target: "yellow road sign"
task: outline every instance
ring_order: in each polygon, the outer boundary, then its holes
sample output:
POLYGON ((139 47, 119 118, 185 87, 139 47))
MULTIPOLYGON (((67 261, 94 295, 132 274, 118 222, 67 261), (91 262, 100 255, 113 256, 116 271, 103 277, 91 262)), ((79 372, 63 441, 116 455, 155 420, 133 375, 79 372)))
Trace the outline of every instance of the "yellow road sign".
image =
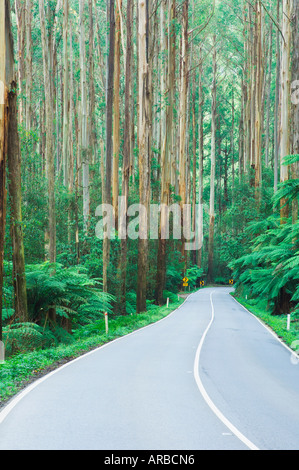
POLYGON ((229 280, 229 284, 232 285, 234 284, 234 280, 230 279, 232 280, 229 280))
POLYGON ((204 281, 200 281, 200 286, 203 287, 204 287, 205 284, 204 281))
POLYGON ((186 276, 183 280, 184 283, 188 283, 189 280, 186 276))

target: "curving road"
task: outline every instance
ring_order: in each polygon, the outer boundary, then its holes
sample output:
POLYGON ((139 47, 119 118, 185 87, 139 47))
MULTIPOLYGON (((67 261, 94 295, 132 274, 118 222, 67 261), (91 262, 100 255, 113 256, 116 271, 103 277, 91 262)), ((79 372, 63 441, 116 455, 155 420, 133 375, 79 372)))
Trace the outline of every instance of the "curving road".
POLYGON ((231 288, 208 288, 191 295, 181 308, 162 321, 111 343, 65 366, 30 386, 7 405, 0 414, 0 449, 5 450, 261 450, 299 449, 299 367, 291 359, 291 352, 264 326, 230 296, 231 288))

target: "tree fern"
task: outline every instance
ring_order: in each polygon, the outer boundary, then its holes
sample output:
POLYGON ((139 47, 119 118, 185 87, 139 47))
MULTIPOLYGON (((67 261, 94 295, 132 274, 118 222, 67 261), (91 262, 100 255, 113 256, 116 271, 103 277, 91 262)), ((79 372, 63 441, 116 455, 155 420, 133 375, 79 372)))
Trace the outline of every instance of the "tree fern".
POLYGON ((299 248, 298 243, 299 227, 299 223, 293 224, 289 223, 281 225, 278 222, 278 216, 272 216, 261 223, 252 224, 249 228, 251 234, 256 233, 263 227, 268 227, 267 230, 261 232, 251 243, 251 249, 249 253, 234 261, 230 265, 234 272, 234 277, 237 279, 236 286, 238 290, 242 285, 247 287, 251 293, 253 297, 262 296, 272 305, 273 313, 285 313, 286 308, 290 310, 296 310, 299 297, 298 278, 299 280, 299 248))
POLYGON ((28 266, 26 275, 27 279, 27 290, 30 319, 35 322, 41 324, 50 307, 56 307, 59 316, 63 316, 71 319, 74 324, 85 324, 97 318, 104 312, 111 312, 114 298, 101 290, 101 285, 99 279, 90 279, 85 270, 79 267, 67 269, 58 264, 53 267, 47 263, 43 265, 28 266))
POLYGON ((57 344, 57 340, 54 334, 48 329, 46 329, 34 323, 18 323, 5 327, 3 330, 3 338, 7 355, 38 349, 45 347, 49 347, 57 344))

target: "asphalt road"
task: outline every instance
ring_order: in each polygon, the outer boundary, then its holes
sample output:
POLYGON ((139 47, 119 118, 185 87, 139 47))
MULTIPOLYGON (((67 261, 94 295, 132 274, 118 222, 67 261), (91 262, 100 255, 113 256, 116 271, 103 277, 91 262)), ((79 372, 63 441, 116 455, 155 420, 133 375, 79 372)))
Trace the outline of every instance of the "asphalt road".
POLYGON ((5 450, 262 450, 299 450, 299 366, 291 362, 291 352, 262 324, 231 297, 227 288, 208 288, 190 296, 181 308, 162 321, 111 343, 55 371, 18 395, 0 414, 0 449, 5 450))

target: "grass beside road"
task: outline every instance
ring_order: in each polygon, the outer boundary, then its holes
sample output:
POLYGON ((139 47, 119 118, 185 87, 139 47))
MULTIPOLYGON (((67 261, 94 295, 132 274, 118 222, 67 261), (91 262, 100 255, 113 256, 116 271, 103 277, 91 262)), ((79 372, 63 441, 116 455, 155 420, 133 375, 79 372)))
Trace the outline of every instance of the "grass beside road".
POLYGON ((287 315, 271 315, 267 310, 267 302, 263 300, 250 299, 246 300, 246 299, 233 293, 233 297, 242 305, 246 308, 258 318, 265 324, 287 345, 291 347, 293 343, 299 339, 299 323, 291 319, 291 325, 289 332, 287 329, 287 315))
POLYGON ((116 339, 163 319, 179 307, 184 301, 183 297, 174 301, 170 302, 169 307, 163 307, 151 306, 147 313, 136 315, 121 316, 109 320, 109 332, 107 336, 106 332, 104 319, 97 322, 81 328, 74 333, 74 340, 69 344, 62 344, 57 347, 43 350, 36 350, 31 352, 19 354, 8 358, 4 364, 0 364, 0 408, 11 398, 32 382, 50 372, 60 366, 88 352, 116 339))

